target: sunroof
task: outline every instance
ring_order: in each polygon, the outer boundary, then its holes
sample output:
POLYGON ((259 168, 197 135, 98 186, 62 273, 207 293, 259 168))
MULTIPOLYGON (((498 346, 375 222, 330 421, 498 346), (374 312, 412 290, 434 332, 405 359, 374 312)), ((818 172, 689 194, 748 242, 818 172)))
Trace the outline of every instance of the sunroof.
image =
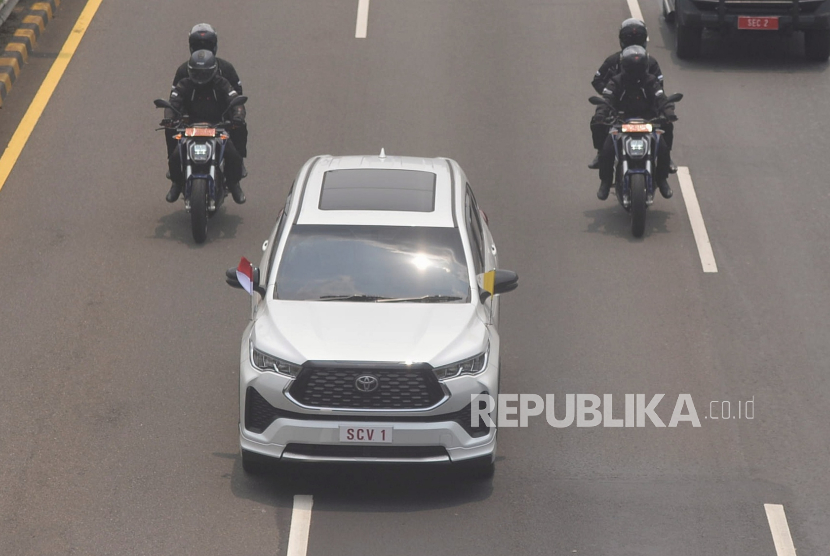
POLYGON ((361 210, 421 212, 433 212, 435 201, 435 185, 436 175, 430 172, 394 169, 351 169, 327 171, 324 176, 319 206, 320 210, 361 210))

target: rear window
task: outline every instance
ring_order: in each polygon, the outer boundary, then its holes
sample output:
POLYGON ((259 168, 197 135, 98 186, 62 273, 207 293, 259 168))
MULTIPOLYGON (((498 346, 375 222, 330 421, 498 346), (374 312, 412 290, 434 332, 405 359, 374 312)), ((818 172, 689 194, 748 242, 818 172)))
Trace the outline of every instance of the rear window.
POLYGON ((324 176, 319 206, 320 210, 354 210, 377 211, 434 212, 436 175, 430 172, 394 169, 351 169, 327 171, 324 176))
POLYGON ((470 283, 462 241, 458 228, 336 225, 295 225, 290 231, 280 263, 276 281, 275 299, 287 300, 373 301, 470 302, 470 283))

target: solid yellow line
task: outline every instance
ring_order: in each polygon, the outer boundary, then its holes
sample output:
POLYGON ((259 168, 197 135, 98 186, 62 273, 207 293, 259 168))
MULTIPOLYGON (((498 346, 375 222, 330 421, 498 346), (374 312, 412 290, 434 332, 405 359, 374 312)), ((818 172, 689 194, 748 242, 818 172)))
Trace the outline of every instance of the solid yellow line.
POLYGON ((0 190, 2 189, 37 123, 64 73, 87 29, 103 0, 89 0, 43 82, 0 159, 0 190))

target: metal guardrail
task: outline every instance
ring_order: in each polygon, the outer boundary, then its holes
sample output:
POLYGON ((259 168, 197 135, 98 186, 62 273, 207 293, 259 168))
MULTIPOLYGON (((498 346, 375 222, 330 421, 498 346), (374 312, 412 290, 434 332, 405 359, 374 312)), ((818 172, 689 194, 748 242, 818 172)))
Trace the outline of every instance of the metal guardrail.
POLYGON ((19 0, 0 0, 0 25, 5 22, 9 15, 16 6, 19 0))

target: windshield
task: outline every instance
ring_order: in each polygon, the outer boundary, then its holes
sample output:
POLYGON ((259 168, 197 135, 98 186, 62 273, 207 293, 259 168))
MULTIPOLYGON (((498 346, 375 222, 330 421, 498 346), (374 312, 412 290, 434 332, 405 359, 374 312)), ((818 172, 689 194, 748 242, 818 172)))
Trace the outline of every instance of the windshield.
POLYGON ((457 228, 333 225, 296 225, 291 229, 279 267, 274 297, 283 300, 361 301, 382 302, 408 301, 437 302, 470 302, 470 286, 467 267, 460 235, 457 228))

